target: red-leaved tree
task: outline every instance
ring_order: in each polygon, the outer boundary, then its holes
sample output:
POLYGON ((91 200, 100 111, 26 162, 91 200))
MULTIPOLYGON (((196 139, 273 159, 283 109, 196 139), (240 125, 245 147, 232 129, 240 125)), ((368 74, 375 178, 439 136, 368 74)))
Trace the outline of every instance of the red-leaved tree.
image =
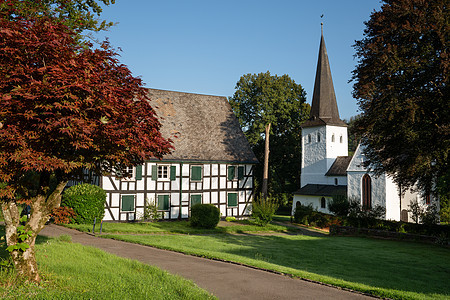
POLYGON ((6 227, 6 241, 17 272, 33 281, 40 281, 34 251, 35 238, 47 221, 52 210, 60 205, 62 192, 69 179, 79 178, 86 169, 99 174, 121 170, 126 166, 141 164, 151 157, 160 158, 171 151, 171 142, 160 135, 160 125, 141 85, 141 80, 132 76, 128 68, 117 61, 116 55, 106 43, 99 49, 94 50, 79 46, 72 31, 55 19, 48 17, 22 19, 12 11, 1 10, 0 15, 0 201, 6 227), (27 205, 31 207, 30 219, 20 219, 19 206, 27 205))

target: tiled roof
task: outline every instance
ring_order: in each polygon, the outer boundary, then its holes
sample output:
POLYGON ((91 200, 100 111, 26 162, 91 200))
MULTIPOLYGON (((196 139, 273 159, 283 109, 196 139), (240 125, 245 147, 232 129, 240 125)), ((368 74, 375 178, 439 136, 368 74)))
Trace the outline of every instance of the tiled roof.
POLYGON ((238 121, 225 97, 205 95, 152 89, 148 89, 151 105, 155 110, 162 125, 161 132, 163 137, 172 139, 175 150, 169 155, 164 156, 164 160, 200 161, 205 162, 209 161, 243 163, 254 163, 258 162, 250 146, 241 129, 238 121))
POLYGON ((326 176, 345 176, 347 175, 346 171, 349 165, 352 158, 352 156, 338 156, 331 167, 330 168, 325 175, 326 176))
POLYGON ((307 184, 299 190, 293 193, 296 195, 303 195, 322 196, 347 195, 347 186, 343 185, 333 185, 313 184, 307 184))

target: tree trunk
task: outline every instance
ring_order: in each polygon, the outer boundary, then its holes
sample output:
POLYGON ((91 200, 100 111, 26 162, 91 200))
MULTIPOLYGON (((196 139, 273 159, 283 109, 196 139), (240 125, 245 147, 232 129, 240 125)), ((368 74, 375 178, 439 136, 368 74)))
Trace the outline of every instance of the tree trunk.
POLYGON ((18 275, 27 279, 28 281, 39 282, 40 278, 38 271, 34 248, 37 235, 44 227, 49 218, 49 216, 53 209, 59 207, 61 202, 61 194, 68 181, 64 181, 59 183, 57 187, 48 197, 44 195, 39 195, 33 198, 29 199, 31 203, 31 214, 29 219, 25 222, 24 226, 25 232, 31 231, 29 235, 22 241, 19 236, 18 229, 21 226, 19 210, 15 201, 2 203, 2 211, 4 216, 7 246, 13 246, 23 242, 30 247, 24 250, 16 249, 10 252, 11 257, 18 275))
POLYGON ((262 195, 264 199, 266 199, 268 195, 268 175, 269 155, 269 145, 270 131, 271 123, 270 123, 266 126, 265 131, 265 146, 264 163, 263 178, 262 191, 262 195))

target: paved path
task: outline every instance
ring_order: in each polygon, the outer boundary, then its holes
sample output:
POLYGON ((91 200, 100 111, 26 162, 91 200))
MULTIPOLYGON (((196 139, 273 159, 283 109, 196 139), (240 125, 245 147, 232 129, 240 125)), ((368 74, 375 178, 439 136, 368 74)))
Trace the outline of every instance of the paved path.
POLYGON ((153 265, 193 281, 200 287, 212 293, 220 299, 327 299, 373 299, 373 298, 327 286, 251 268, 229 263, 211 260, 136 244, 95 237, 91 235, 74 230, 52 224, 45 227, 40 234, 46 236, 54 237, 64 234, 72 235, 72 241, 85 245, 93 246, 118 256, 137 260, 146 264, 153 265))

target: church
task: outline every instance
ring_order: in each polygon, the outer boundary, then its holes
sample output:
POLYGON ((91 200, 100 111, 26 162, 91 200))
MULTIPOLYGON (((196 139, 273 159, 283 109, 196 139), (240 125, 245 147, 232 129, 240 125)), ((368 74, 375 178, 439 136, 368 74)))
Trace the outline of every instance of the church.
POLYGON ((434 200, 429 196, 413 190, 402 191, 388 174, 384 174, 377 176, 363 166, 364 158, 364 148, 360 143, 353 156, 348 156, 348 143, 347 124, 340 119, 325 42, 322 31, 319 52, 310 116, 310 118, 302 124, 302 155, 300 189, 294 193, 292 214, 298 205, 310 205, 319 212, 329 213, 329 203, 335 195, 344 195, 351 201, 359 201, 363 209, 370 209, 379 205, 386 209, 385 219, 391 220, 413 221, 408 210, 410 204, 415 200, 424 208, 434 200))

